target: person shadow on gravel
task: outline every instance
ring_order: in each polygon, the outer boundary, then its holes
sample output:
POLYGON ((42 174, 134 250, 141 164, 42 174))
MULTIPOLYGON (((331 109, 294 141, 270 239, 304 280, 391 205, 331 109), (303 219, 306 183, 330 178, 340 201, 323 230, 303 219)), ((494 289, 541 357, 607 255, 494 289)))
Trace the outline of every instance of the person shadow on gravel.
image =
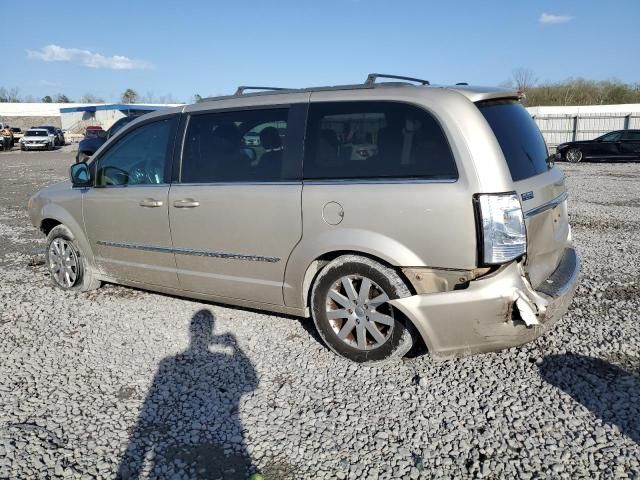
POLYGON ((232 334, 214 335, 214 315, 204 308, 193 315, 190 326, 190 344, 187 350, 173 357, 165 358, 160 364, 139 416, 120 464, 117 478, 126 479, 149 478, 170 478, 245 479, 249 476, 251 465, 238 412, 239 402, 242 396, 254 390, 258 383, 254 366, 238 345, 232 334))
POLYGON ((629 371, 623 369, 601 359, 574 354, 547 355, 540 366, 540 372, 543 379, 549 383, 565 391, 576 401, 582 404, 605 423, 616 425, 622 433, 640 445, 640 358, 628 358, 626 363, 629 371))

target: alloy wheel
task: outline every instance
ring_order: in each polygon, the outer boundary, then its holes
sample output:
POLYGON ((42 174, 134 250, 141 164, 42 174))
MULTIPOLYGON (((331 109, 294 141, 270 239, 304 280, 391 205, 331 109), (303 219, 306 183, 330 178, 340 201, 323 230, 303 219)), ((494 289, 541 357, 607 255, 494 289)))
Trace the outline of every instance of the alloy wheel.
POLYGON ((368 278, 358 275, 349 275, 340 278, 329 289, 326 302, 326 312, 327 318, 333 330, 340 340, 352 347, 362 350, 372 350, 385 344, 391 335, 395 324, 392 307, 388 303, 389 297, 380 286, 368 278))
POLYGON ((66 239, 58 237, 51 242, 49 249, 49 269, 53 278, 58 284, 64 288, 70 288, 74 286, 78 278, 78 270, 79 264, 77 255, 74 249, 66 239))
POLYGON ((566 154, 566 160, 572 163, 577 163, 581 161, 583 156, 582 152, 578 149, 570 149, 566 154))

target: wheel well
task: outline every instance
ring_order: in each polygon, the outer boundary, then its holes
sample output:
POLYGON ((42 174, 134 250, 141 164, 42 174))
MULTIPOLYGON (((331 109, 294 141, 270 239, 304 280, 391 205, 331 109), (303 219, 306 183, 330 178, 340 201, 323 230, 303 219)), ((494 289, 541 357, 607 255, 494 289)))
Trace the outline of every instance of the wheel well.
POLYGON ((61 224, 62 223, 54 219, 45 219, 41 221, 40 230, 46 235, 48 235, 51 230, 56 227, 56 226, 61 224))
POLYGON ((356 255, 366 257, 394 270, 405 284, 412 294, 416 293, 412 285, 408 280, 400 268, 390 264, 384 260, 378 257, 358 251, 345 250, 341 251, 335 251, 326 253, 313 260, 308 267, 303 278, 303 285, 304 305, 309 306, 311 291, 315 279, 322 269, 329 263, 340 256, 347 255, 356 255))

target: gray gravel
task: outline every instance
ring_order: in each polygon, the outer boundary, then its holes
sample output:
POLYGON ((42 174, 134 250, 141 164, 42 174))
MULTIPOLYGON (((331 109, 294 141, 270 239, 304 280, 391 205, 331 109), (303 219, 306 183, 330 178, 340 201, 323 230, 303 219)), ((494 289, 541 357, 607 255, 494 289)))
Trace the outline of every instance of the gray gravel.
POLYGON ((574 240, 584 263, 582 281, 570 312, 548 335, 519 349, 455 360, 435 361, 423 353, 382 367, 363 367, 341 360, 319 342, 310 322, 112 286, 87 294, 65 294, 50 287, 44 267, 33 260, 44 239, 29 225, 25 207, 30 193, 65 176, 74 153, 68 148, 52 152, 0 153, 0 463, 0 478, 110 478, 117 475, 174 478, 244 478, 258 470, 268 478, 371 478, 640 478, 640 165, 562 165, 568 176, 574 240))

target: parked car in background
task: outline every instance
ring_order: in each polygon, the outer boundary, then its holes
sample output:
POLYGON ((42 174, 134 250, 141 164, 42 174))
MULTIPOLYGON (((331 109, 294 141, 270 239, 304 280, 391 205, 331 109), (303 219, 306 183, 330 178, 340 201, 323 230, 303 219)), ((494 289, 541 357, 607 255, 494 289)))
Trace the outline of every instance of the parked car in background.
POLYGON ((55 136, 52 136, 48 130, 43 128, 30 128, 23 136, 20 140, 20 146, 21 150, 41 149, 52 150, 55 145, 55 136))
POLYGON ((573 163, 577 163, 584 160, 595 161, 605 161, 609 160, 622 161, 640 161, 640 130, 636 129, 623 130, 613 131, 591 140, 584 140, 564 143, 558 146, 556 157, 559 160, 564 160, 573 163))
POLYGON ((4 136, 3 138, 0 134, 0 151, 4 151, 5 149, 4 136))
POLYGON ((56 133, 59 141, 59 145, 62 146, 66 145, 66 141, 63 130, 61 129, 56 129, 56 133))
POLYGON ((85 129, 84 137, 87 138, 94 138, 92 137, 100 136, 106 134, 105 130, 100 126, 87 126, 85 129))
POLYGON ((137 118, 139 118, 139 116, 130 116, 124 117, 116 121, 106 132, 100 127, 95 128, 87 127, 85 134, 85 138, 78 143, 78 151, 76 157, 76 162, 80 162, 87 161, 107 140, 113 136, 123 127, 137 118))
MULTIPOLYGON (((33 127, 31 128, 41 129, 45 129, 49 134, 52 138, 53 144, 55 146, 57 146, 61 144, 60 142, 61 140, 59 135, 57 131, 60 130, 56 127, 52 126, 36 126, 38 127, 33 127)), ((64 138, 63 136, 63 140, 64 142, 64 138)))
POLYGON ((571 242, 564 174, 549 158, 547 147, 538 128, 513 91, 465 86, 431 87, 423 80, 393 76, 394 82, 375 83, 386 75, 371 74, 364 84, 221 97, 144 115, 111 138, 89 161, 73 164, 69 180, 42 190, 29 199, 30 221, 48 237, 45 256, 52 283, 63 290, 87 291, 107 281, 173 294, 312 318, 321 337, 334 352, 357 362, 374 362, 404 355, 421 339, 434 356, 451 356, 502 349, 525 343, 548 331, 568 308, 578 282, 579 260, 571 242), (248 147, 243 138, 249 132, 259 132, 261 149, 248 147))
POLYGON ((20 138, 23 136, 23 132, 22 132, 21 128, 15 127, 11 127, 11 131, 13 132, 14 139, 14 143, 18 143, 20 138))

